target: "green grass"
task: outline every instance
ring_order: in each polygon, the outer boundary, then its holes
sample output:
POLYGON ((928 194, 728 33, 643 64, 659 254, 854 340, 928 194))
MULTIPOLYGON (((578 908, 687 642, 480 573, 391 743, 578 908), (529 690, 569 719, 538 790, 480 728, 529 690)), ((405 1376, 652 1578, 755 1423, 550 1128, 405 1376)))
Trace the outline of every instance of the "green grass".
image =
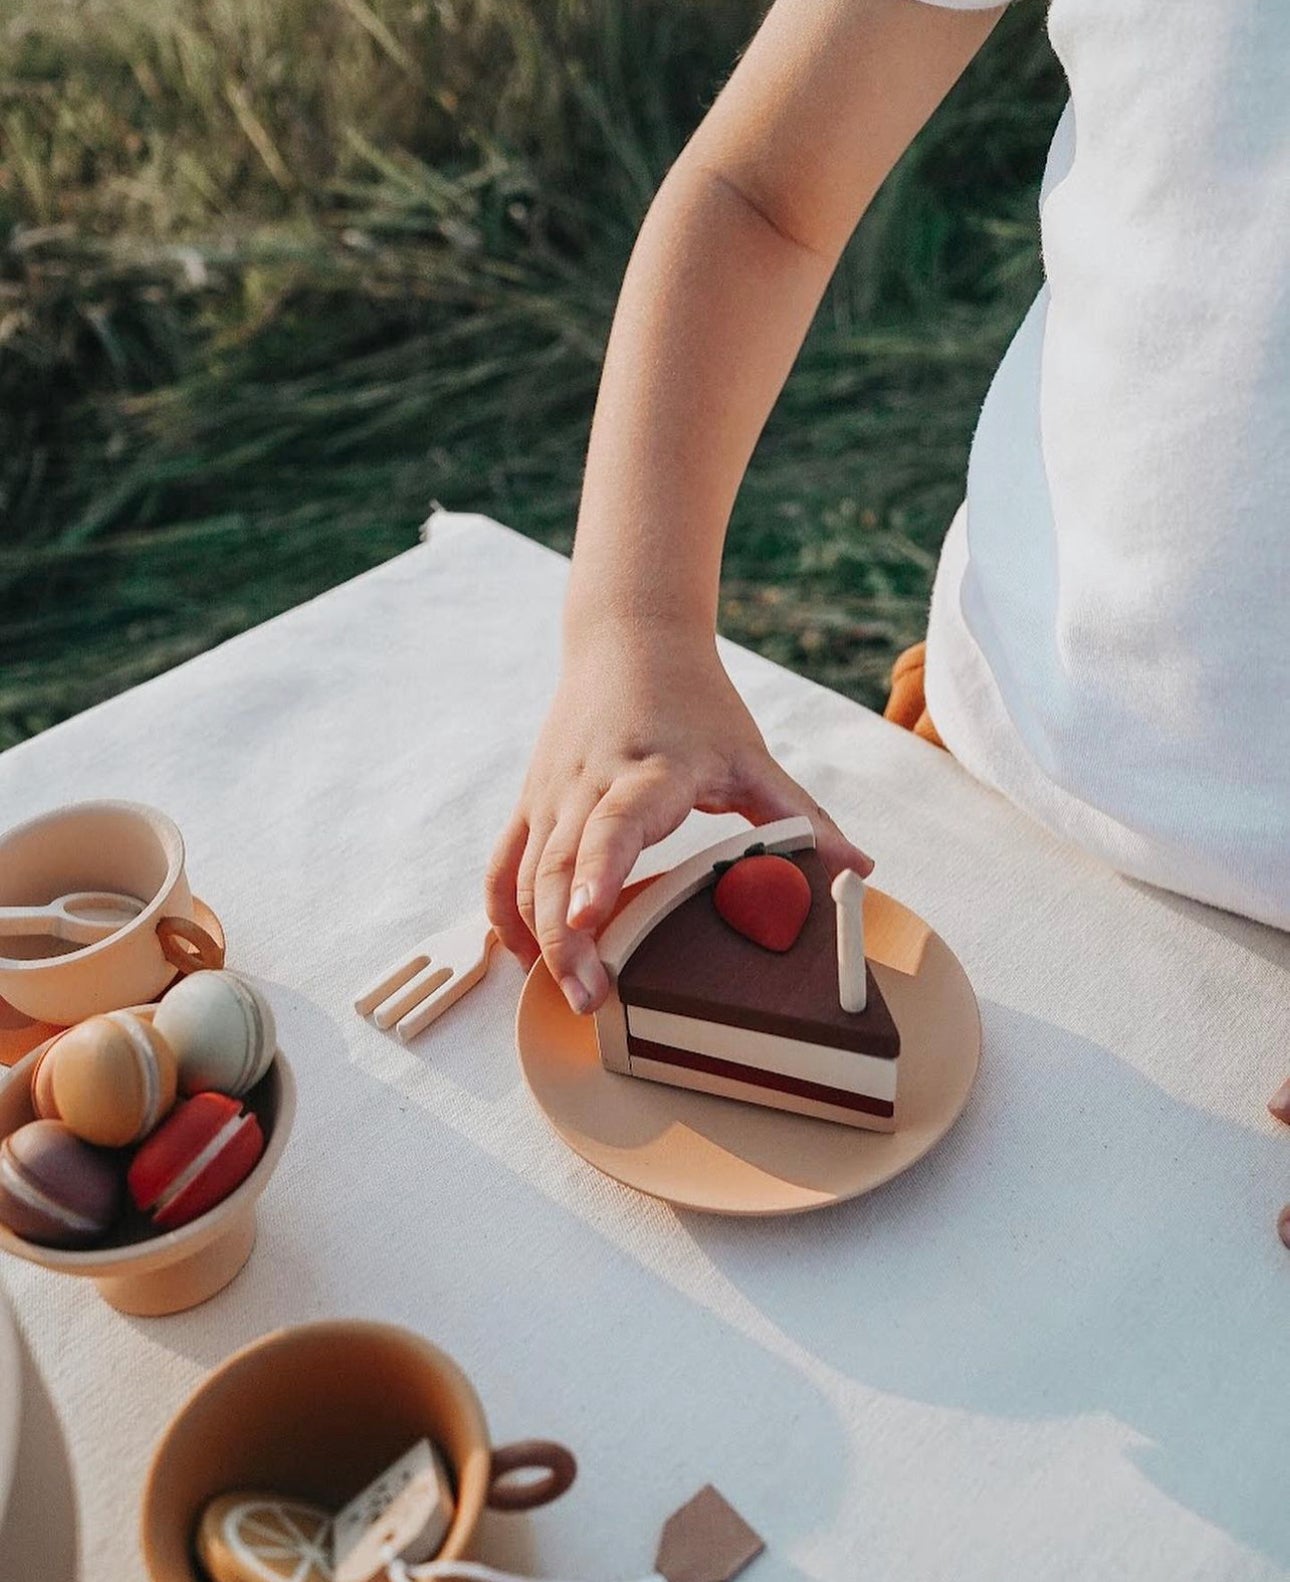
MULTIPOLYGON (((597 373, 620 275, 650 194, 731 67, 759 12, 740 0, 167 0, 0 0, 0 746, 20 739, 409 546, 432 501, 490 513, 542 541, 568 548, 597 373)), ((855 238, 756 456, 735 512, 727 551, 723 631, 868 703, 879 703, 893 652, 920 635, 937 545, 960 494, 971 424, 992 370, 1039 279, 1034 204, 1042 156, 1063 93, 1036 3, 1018 5, 890 181, 855 238)))

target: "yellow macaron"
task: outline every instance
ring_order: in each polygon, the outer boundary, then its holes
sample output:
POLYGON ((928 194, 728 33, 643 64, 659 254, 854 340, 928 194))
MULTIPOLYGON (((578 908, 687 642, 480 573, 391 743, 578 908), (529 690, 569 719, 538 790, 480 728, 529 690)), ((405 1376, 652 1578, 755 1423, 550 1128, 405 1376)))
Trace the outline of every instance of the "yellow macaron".
POLYGON ((90 1018, 65 1032, 49 1050, 40 1063, 41 1113, 51 1106, 59 1119, 83 1140, 105 1147, 123 1147, 138 1142, 152 1131, 172 1108, 177 1094, 178 1070, 176 1058, 165 1038, 148 1022, 128 1011, 116 1011, 90 1018))

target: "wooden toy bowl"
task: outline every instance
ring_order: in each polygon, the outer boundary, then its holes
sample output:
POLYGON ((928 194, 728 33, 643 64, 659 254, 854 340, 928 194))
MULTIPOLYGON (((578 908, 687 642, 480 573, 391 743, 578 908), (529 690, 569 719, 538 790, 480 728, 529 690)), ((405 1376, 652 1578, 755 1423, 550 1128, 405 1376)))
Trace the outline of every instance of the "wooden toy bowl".
MULTIPOLYGON (((259 1118, 266 1140, 264 1152, 249 1176, 222 1203, 185 1225, 163 1234, 153 1231, 146 1217, 130 1207, 106 1243, 91 1249, 61 1249, 30 1242, 0 1224, 0 1249, 54 1271, 93 1278, 103 1298, 118 1311, 139 1315, 156 1316, 186 1310, 214 1296, 238 1274, 250 1256, 256 1236, 255 1207, 284 1150, 294 1118, 297 1091, 292 1070, 279 1049, 267 1073, 242 1100, 259 1118)), ((55 1040, 50 1039, 0 1077, 0 1139, 36 1117, 30 1094, 36 1064, 55 1040)), ((155 1005, 132 1007, 137 1015, 151 1020, 155 1005)))
POLYGON ((36 936, 0 940, 0 993, 19 1013, 63 1027, 95 1014, 153 998, 180 972, 223 964, 216 942, 194 922, 194 902, 186 875, 183 838, 173 821, 156 809, 121 800, 74 804, 43 814, 0 835, 0 906, 42 905, 69 891, 104 890, 135 896, 145 903, 139 914, 100 942, 74 949, 36 936))
POLYGON ((429 1437, 444 1452, 455 1488, 455 1513, 437 1560, 458 1560, 469 1545, 484 1508, 523 1510, 550 1502, 567 1490, 577 1473, 573 1454, 554 1442, 530 1440, 494 1451, 482 1406, 466 1375, 450 1357, 418 1335, 398 1326, 366 1321, 327 1321, 280 1329, 240 1350, 209 1376, 177 1413, 154 1452, 143 1492, 140 1541, 151 1582, 205 1582, 193 1556, 193 1538, 202 1509, 214 1496, 237 1490, 269 1492, 309 1501, 335 1512, 422 1437, 429 1437), (526 1470, 542 1470, 542 1478, 508 1485, 508 1475, 526 1470))

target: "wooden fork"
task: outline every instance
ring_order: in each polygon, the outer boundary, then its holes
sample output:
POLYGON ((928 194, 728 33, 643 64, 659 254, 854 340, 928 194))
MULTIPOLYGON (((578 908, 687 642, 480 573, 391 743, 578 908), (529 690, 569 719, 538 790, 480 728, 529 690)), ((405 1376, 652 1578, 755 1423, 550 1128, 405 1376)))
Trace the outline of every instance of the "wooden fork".
POLYGON ((487 970, 490 954, 497 937, 486 918, 481 915, 424 938, 353 1001, 355 1009, 362 1017, 374 1012, 375 1025, 384 1031, 394 1026, 399 1038, 405 1042, 416 1036, 482 979, 487 970))

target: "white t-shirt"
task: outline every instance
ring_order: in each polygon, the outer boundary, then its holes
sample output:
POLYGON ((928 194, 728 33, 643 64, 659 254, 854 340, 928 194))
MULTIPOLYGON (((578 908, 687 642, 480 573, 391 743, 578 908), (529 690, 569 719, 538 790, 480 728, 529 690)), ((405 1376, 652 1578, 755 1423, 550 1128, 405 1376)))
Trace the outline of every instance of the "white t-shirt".
MULTIPOLYGON (((1052 829, 1135 877, 1290 930, 1290 0, 1052 0, 1048 27, 1072 94, 1051 147, 1040 204, 1046 282, 1001 364, 985 402, 971 451, 965 504, 947 535, 932 599, 925 680, 928 710, 944 741, 965 767, 1052 829)), ((966 10, 974 0, 931 0, 966 10)))

